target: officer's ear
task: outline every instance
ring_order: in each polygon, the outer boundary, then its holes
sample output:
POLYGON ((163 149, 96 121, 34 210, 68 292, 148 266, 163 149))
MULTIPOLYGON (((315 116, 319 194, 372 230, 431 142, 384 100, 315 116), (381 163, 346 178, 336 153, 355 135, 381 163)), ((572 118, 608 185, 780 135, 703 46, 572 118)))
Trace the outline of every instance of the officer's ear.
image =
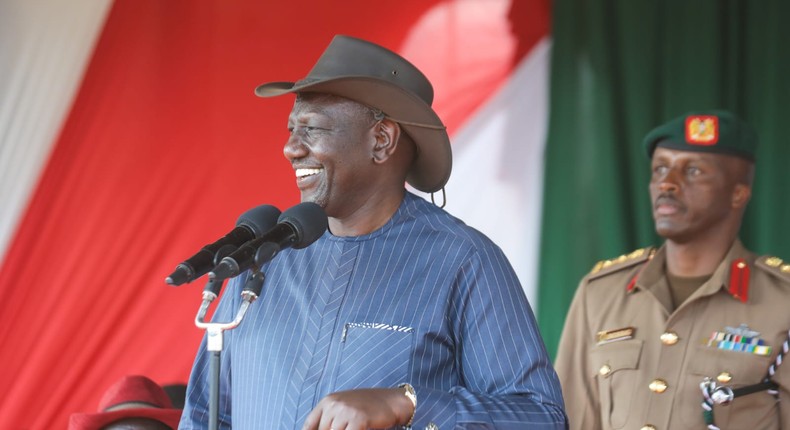
POLYGON ((751 186, 741 183, 735 185, 733 190, 731 204, 734 209, 741 209, 745 208, 751 197, 751 186))
POLYGON ((753 162, 744 159, 729 157, 729 168, 728 175, 734 179, 735 183, 732 194, 731 204, 734 209, 744 209, 751 197, 755 168, 753 162))

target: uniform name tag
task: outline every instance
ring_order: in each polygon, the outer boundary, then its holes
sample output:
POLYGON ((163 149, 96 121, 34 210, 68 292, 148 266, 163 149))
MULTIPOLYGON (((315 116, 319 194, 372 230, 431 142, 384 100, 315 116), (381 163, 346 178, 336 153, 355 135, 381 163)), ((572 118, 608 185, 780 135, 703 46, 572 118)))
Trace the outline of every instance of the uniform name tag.
POLYGON ((635 327, 626 327, 613 330, 603 331, 599 331, 597 334, 597 341, 598 345, 606 344, 607 343, 625 340, 633 338, 635 331, 635 327))

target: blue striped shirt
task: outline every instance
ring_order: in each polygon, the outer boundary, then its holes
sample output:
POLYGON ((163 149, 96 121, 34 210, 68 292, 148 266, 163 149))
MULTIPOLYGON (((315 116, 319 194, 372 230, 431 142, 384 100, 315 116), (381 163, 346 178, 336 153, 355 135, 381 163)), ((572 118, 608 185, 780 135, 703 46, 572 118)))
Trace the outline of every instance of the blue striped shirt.
MULTIPOLYGON (((421 430, 431 421, 441 430, 457 428, 540 429, 566 428, 559 382, 549 360, 526 297, 505 255, 487 237, 421 198, 408 194, 387 225, 365 236, 336 237, 328 233, 306 249, 284 251, 262 269, 267 276, 260 298, 253 303, 239 327, 225 332, 220 374, 220 428, 299 430, 309 412, 326 394, 355 388, 394 387, 406 381, 414 387, 418 398, 413 427, 421 430)), ((204 429, 208 424, 209 359, 203 339, 190 378, 180 429, 204 429)), ((232 321, 240 302, 239 295, 245 276, 229 284, 218 306, 214 321, 232 321)))

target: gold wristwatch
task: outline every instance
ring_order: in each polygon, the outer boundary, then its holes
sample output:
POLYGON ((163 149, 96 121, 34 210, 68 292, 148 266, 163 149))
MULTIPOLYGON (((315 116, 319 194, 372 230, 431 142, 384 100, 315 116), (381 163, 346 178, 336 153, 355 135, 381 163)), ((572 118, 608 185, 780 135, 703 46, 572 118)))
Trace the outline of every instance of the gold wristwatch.
POLYGON ((398 384, 398 388, 404 388, 405 390, 404 394, 412 403, 414 407, 414 411, 407 424, 403 427, 407 428, 411 428, 414 418, 415 413, 416 415, 417 398, 416 393, 413 387, 408 383, 403 383, 399 385, 398 384))

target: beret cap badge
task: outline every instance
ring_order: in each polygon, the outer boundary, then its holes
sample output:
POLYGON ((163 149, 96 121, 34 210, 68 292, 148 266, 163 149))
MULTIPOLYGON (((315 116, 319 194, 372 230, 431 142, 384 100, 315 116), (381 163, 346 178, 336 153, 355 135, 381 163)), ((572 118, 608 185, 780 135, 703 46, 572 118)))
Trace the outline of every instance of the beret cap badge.
POLYGON ((696 145, 714 145, 718 142, 719 136, 719 126, 718 117, 713 115, 691 115, 686 118, 685 127, 686 140, 689 144, 696 145))

